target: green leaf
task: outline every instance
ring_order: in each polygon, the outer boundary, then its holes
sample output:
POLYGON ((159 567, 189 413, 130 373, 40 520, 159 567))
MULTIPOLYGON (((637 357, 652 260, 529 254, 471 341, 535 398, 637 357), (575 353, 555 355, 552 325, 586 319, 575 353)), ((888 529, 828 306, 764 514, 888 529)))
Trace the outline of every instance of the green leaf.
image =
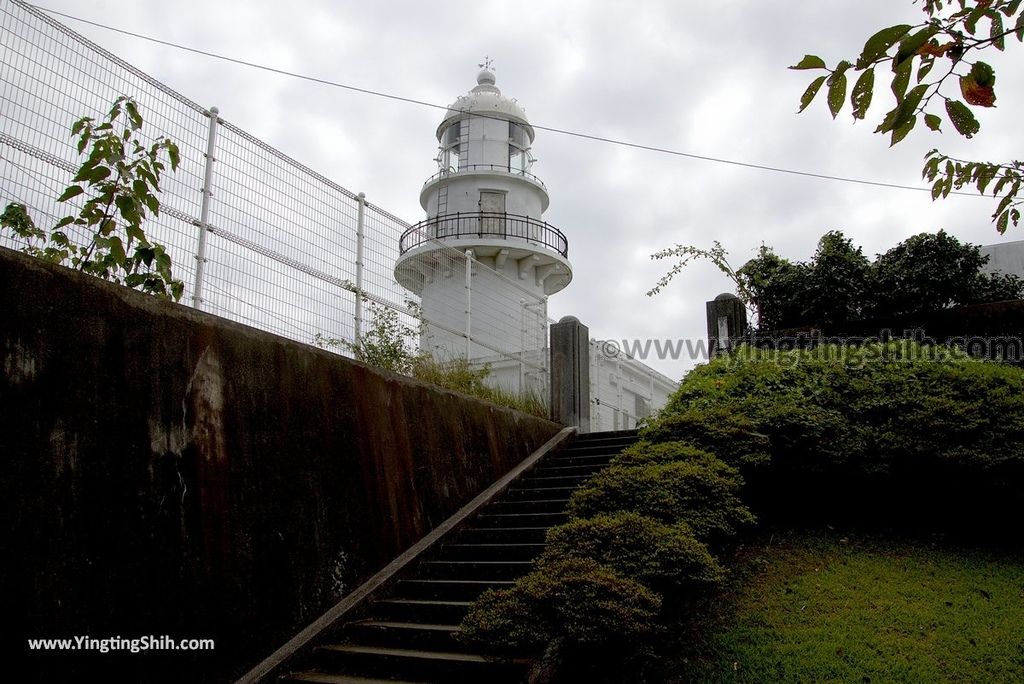
POLYGON ((819 76, 811 82, 803 94, 800 99, 800 106, 797 113, 803 112, 811 103, 822 85, 826 81, 826 76, 819 76))
POLYGON ((177 170, 180 160, 179 147, 168 139, 167 141, 167 149, 172 171, 177 170))
POLYGON ((864 119, 871 102, 873 94, 874 82, 874 68, 872 67, 864 71, 858 79, 851 93, 851 104, 853 111, 853 115, 855 119, 864 119))
POLYGON ((92 168, 83 180, 87 181, 91 185, 97 185, 110 176, 111 172, 110 168, 105 166, 100 165, 92 168))
POLYGON ((975 180, 979 194, 984 194, 987 186, 995 176, 999 168, 992 165, 979 165, 979 168, 975 176, 975 180))
POLYGON ((115 201, 115 204, 120 212, 121 216, 130 224, 136 224, 140 222, 141 218, 135 198, 128 195, 118 195, 115 201))
POLYGON ((940 132, 940 128, 942 120, 940 117, 934 114, 925 114, 924 119, 925 123, 930 130, 940 132))
POLYGON ((845 69, 842 71, 838 71, 832 74, 828 80, 829 88, 827 98, 829 109, 834 119, 841 109, 846 98, 847 80, 845 69))
POLYGON ((147 192, 141 195, 142 201, 153 214, 155 216, 159 216, 159 209, 160 205, 158 199, 150 193, 147 192))
POLYGON ((141 116, 138 111, 137 106, 134 100, 130 99, 126 103, 125 107, 128 114, 132 129, 137 130, 142 127, 143 121, 141 116))
POLYGON ((883 29, 874 34, 865 44, 862 52, 857 61, 857 69, 863 69, 887 53, 890 48, 898 41, 905 36, 912 27, 911 25, 902 24, 883 29))
POLYGON ((969 13, 964 22, 964 27, 967 33, 973 36, 976 32, 977 28, 977 23, 987 12, 987 5, 981 5, 969 13))
POLYGON ((997 225, 996 226, 997 230, 1000 234, 1004 234, 1008 228, 1009 211, 1005 211, 998 215, 997 225))
POLYGON ((1005 49, 1004 28, 1001 15, 996 12, 990 13, 991 23, 990 38, 994 47, 1002 52, 1005 49))
POLYGON ((54 227, 55 230, 59 229, 71 224, 75 221, 75 216, 68 216, 61 219, 54 227))
POLYGON ((826 64, 820 57, 808 54, 796 65, 788 67, 789 69, 800 70, 826 68, 826 64))
POLYGON ((894 60, 893 66, 894 72, 897 67, 906 62, 911 61, 914 56, 917 52, 936 32, 936 28, 930 25, 923 28, 917 32, 902 39, 894 60))
POLYGON ((922 57, 920 65, 917 74, 917 82, 920 84, 931 70, 935 62, 935 58, 930 56, 922 57))
POLYGON ((118 266, 123 266, 126 260, 123 244, 119 237, 114 236, 109 238, 107 247, 108 247, 111 257, 118 266))
POLYGON ((150 246, 141 246, 136 248, 135 257, 143 262, 148 267, 151 265, 155 255, 154 249, 150 246))
POLYGON ((891 85, 891 89, 898 103, 902 102, 909 84, 913 65, 912 61, 906 61, 894 70, 894 76, 891 85))
MULTIPOLYGON (((912 89, 898 106, 888 113, 875 132, 880 133, 892 131, 897 132, 904 128, 907 124, 916 114, 916 110, 924 94, 930 86, 926 84, 921 84, 912 89)), ((905 136, 909 129, 905 129, 900 136, 894 135, 891 145, 895 144, 905 136)))
POLYGON ((980 124, 974 116, 970 108, 962 102, 958 100, 947 99, 946 104, 946 109, 948 117, 958 132, 966 138, 970 138, 980 130, 980 124))
POLYGON ((126 234, 129 239, 138 241, 144 245, 148 245, 144 231, 139 225, 126 225, 126 234))
MULTIPOLYGON (((115 100, 110 111, 108 112, 107 119, 112 122, 118 118, 122 111, 122 104, 126 98, 124 95, 115 100)), ((109 124, 105 124, 109 129, 109 124)))
POLYGON ((86 191, 80 186, 76 185, 72 185, 67 187, 64 191, 58 198, 57 202, 65 202, 75 197, 84 193, 86 191))
POLYGON ((996 212, 997 214, 1005 211, 1010 205, 1014 197, 1015 193, 1011 190, 1000 202, 997 207, 996 212))
POLYGON ((903 123, 897 128, 893 130, 890 146, 894 146, 905 138, 908 133, 913 129, 917 120, 917 115, 912 115, 907 121, 903 123))

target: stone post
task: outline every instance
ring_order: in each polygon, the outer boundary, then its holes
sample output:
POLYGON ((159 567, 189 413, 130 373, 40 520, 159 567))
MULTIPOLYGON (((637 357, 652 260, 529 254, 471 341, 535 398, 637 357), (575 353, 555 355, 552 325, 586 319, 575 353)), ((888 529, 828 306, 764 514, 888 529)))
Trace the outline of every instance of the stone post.
POLYGON ((746 335, 747 324, 746 308, 738 297, 730 293, 719 294, 714 300, 706 302, 709 358, 727 353, 746 335))
POLYGON ((569 426, 577 426, 581 432, 590 432, 589 329, 573 316, 566 316, 550 327, 551 381, 551 417, 553 421, 569 426))

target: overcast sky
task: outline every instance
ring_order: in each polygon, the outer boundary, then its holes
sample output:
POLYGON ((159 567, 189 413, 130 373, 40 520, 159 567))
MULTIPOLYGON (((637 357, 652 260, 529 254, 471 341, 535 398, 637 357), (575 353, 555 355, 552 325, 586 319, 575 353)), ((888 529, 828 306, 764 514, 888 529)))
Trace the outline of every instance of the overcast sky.
MULTIPOLYGON (((1021 56, 1019 43, 1008 44, 1009 55, 986 59, 996 67, 998 107, 979 116, 983 132, 968 142, 951 130, 940 135, 918 130, 893 150, 885 137, 871 134, 892 99, 882 78, 869 119, 854 126, 847 111, 833 122, 822 100, 797 116, 797 100, 814 74, 785 69, 809 51, 832 63, 858 54, 865 39, 878 28, 898 23, 917 23, 925 15, 909 0, 586 1, 512 2, 505 1, 351 2, 344 0, 239 1, 47 0, 39 6, 168 41, 337 82, 445 105, 474 86, 479 62, 491 56, 501 91, 524 106, 531 123, 736 161, 905 185, 920 185, 921 159, 932 146, 964 158, 1019 159, 1024 70, 1000 67, 1021 56)), ((929 194, 801 177, 667 155, 538 131, 534 171, 550 189, 551 205, 544 218, 568 235, 574 282, 550 300, 550 316, 576 315, 598 339, 705 337, 705 302, 732 285, 709 264, 693 264, 656 298, 644 295, 671 264, 651 261, 649 254, 676 243, 708 247, 719 239, 738 268, 764 243, 794 261, 810 258, 822 233, 840 228, 872 257, 914 233, 944 229, 962 240, 982 244, 1021 239, 1020 229, 999 237, 989 219, 994 201, 960 196, 933 203, 929 194)), ((221 116, 345 187, 412 223, 424 217, 417 199, 422 182, 434 172, 440 110, 383 99, 222 62, 60 18, 62 22, 199 103, 220 108, 221 116)), ((694 361, 649 361, 650 365, 678 379, 694 361)))

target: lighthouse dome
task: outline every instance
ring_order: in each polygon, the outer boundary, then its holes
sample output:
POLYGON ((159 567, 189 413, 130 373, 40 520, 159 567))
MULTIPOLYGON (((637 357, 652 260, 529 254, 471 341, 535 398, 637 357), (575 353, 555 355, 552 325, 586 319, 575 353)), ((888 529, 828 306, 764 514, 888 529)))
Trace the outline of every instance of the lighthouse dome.
POLYGON ((529 124, 525 111, 517 102, 502 95, 501 91, 497 88, 495 74, 485 67, 477 76, 477 86, 451 104, 446 112, 445 117, 438 127, 437 134, 439 141, 446 128, 454 121, 465 118, 467 114, 478 114, 513 121, 522 125, 532 142, 535 137, 534 129, 529 124))

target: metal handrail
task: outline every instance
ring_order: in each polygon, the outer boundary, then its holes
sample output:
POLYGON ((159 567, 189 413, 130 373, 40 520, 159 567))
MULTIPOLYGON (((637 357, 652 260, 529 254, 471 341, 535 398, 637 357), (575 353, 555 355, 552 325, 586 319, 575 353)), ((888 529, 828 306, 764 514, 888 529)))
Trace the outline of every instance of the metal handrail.
POLYGON ((424 187, 445 176, 453 176, 465 172, 469 172, 481 170, 496 171, 502 171, 514 176, 520 176, 527 178, 547 191, 546 185, 535 175, 527 171, 512 168, 508 166, 493 164, 471 164, 455 169, 444 169, 436 173, 425 181, 424 187))
POLYGON ((401 235, 399 246, 400 254, 404 254, 411 249, 437 240, 470 238, 507 239, 521 240, 541 245, 557 252, 564 257, 568 258, 568 240, 561 231, 545 222, 527 216, 497 212, 456 212, 428 218, 412 226, 401 235))

